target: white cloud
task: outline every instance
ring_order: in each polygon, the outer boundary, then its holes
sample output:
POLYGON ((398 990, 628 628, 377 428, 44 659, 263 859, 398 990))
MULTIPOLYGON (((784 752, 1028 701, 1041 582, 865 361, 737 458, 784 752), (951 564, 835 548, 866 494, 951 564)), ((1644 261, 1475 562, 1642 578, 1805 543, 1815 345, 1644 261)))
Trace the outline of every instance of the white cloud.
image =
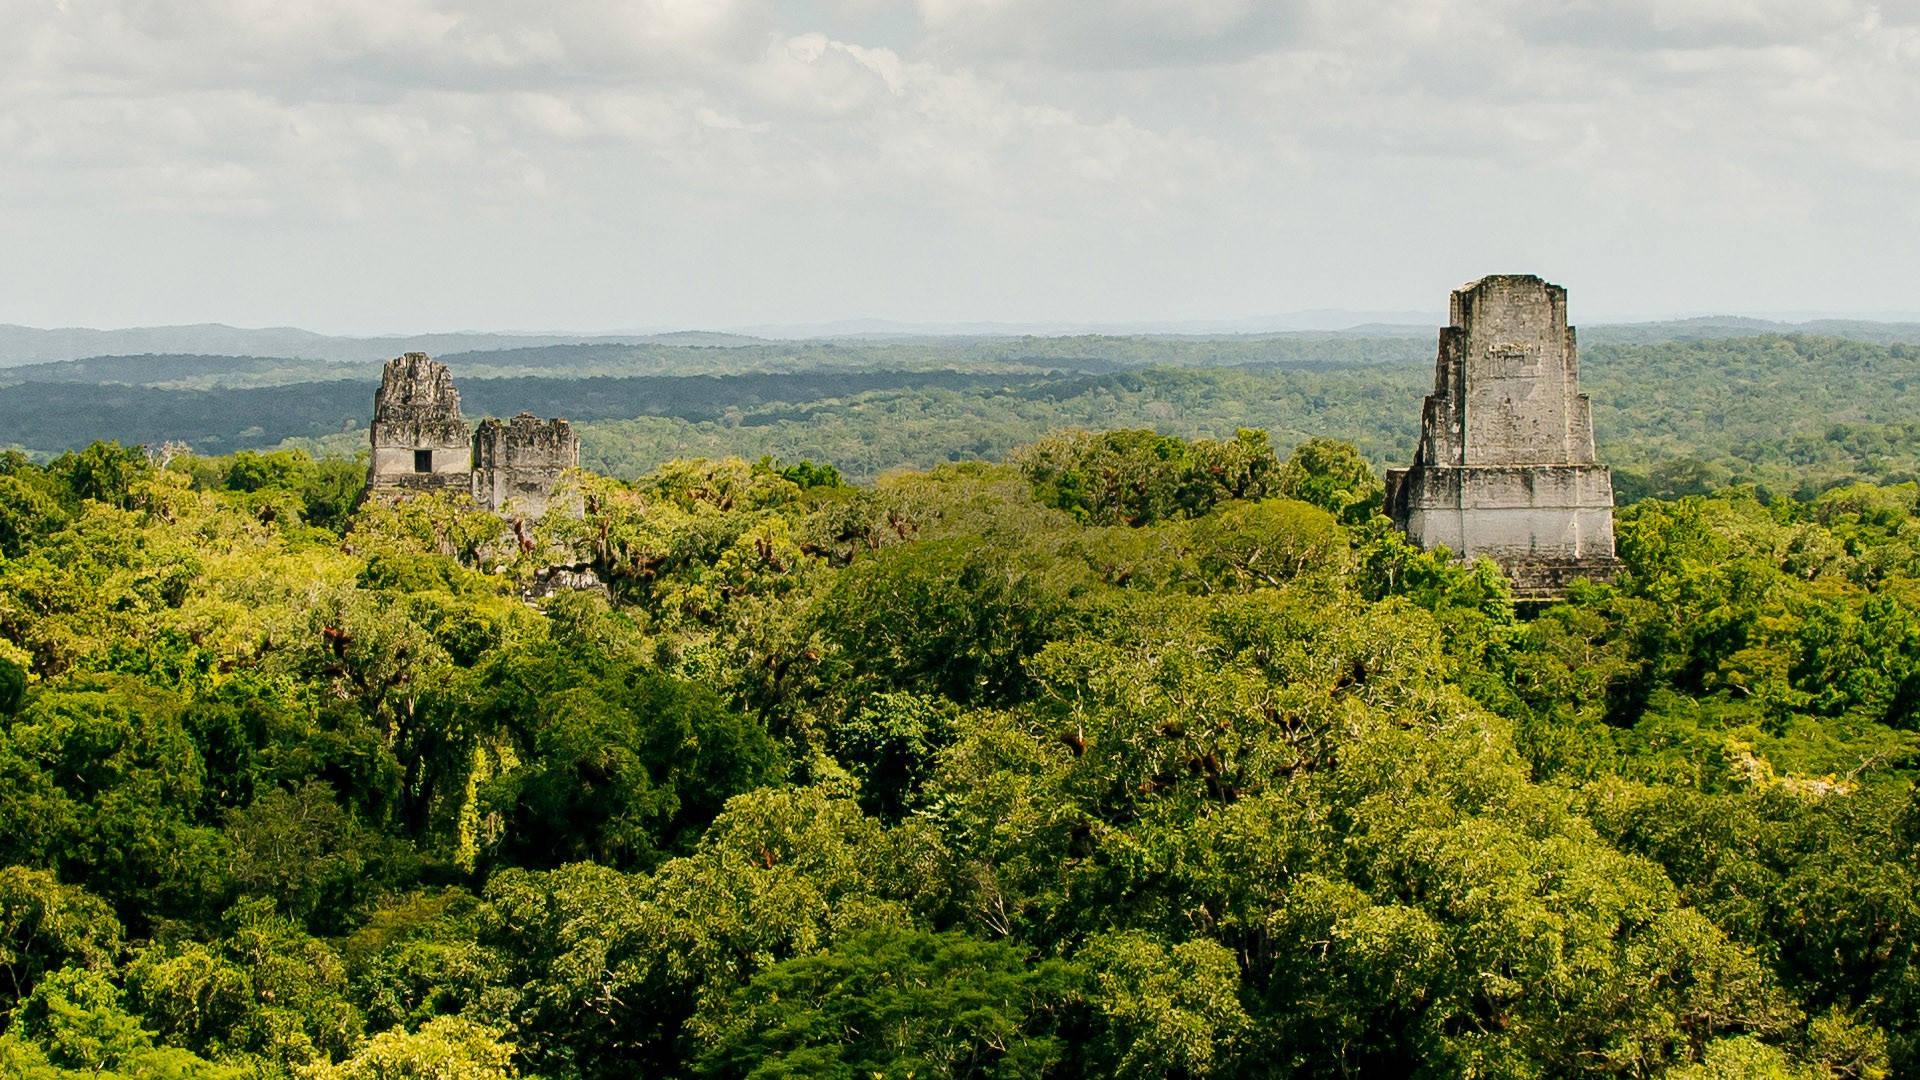
POLYGON ((918 0, 917 7, 934 49, 982 61, 1035 58, 1072 67, 1151 67, 1170 62, 1210 64, 1229 62, 1286 44, 1299 34, 1312 6, 1302 0, 918 0))
POLYGON ((25 239, 0 251, 0 321, 101 323, 209 318, 345 326, 716 324, 868 314, 933 318, 1207 316, 1306 306, 1404 306, 1428 301, 1464 277, 1522 260, 1617 305, 1898 307, 1898 281, 1920 269, 1913 191, 1920 169, 1920 0, 1428 0, 1417 5, 1306 0, 725 0, 335 0, 0 0, 0 223, 25 239), (388 269, 395 250, 460 252, 434 274, 388 269), (186 269, 161 286, 130 278, 173 263, 186 269), (1826 298, 1805 296, 1800 269, 1829 284, 1826 298))

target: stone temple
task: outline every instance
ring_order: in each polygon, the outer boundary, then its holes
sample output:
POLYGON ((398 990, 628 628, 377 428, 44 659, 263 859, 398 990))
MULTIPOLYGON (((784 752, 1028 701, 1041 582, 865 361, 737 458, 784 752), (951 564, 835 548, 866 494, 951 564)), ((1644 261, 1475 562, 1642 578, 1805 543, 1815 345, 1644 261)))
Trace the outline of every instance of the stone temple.
POLYGON ((1387 472, 1387 510, 1398 527, 1423 548, 1443 547, 1464 560, 1489 555, 1512 577, 1516 598, 1551 599, 1581 576, 1603 581, 1617 570, 1612 519, 1613 491, 1609 469, 1597 463, 1588 397, 1580 392, 1575 332, 1567 320, 1566 291, 1533 275, 1494 275, 1452 292, 1450 326, 1441 330, 1434 392, 1425 399, 1421 438, 1412 467, 1387 472))
POLYGON ((447 368, 422 353, 409 353, 386 363, 375 399, 368 492, 465 492, 490 511, 536 517, 546 512, 561 474, 579 464, 579 441, 566 419, 543 420, 524 412, 507 421, 487 418, 472 432, 461 414, 459 393, 447 368))

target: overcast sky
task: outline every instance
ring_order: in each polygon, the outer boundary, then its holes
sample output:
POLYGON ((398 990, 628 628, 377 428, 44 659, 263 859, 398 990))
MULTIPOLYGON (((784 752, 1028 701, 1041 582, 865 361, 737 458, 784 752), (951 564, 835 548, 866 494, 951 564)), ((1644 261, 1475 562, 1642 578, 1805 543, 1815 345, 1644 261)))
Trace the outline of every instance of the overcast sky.
POLYGON ((735 326, 873 317, 913 321, 1173 321, 1244 317, 1315 308, 1441 310, 1448 289, 1487 272, 1537 272, 1569 287, 1576 321, 1708 312, 1920 311, 1920 0, 690 0, 0 0, 0 323, 109 326, 214 321, 341 332, 735 326))

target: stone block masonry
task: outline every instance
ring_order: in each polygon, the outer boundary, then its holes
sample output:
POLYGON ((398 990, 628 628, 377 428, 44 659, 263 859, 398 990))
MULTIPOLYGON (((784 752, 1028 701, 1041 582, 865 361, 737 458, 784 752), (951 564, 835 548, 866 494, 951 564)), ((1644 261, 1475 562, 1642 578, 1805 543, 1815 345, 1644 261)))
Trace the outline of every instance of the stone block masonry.
POLYGON ((372 445, 368 485, 370 491, 470 491, 472 448, 470 430, 460 411, 460 398, 448 369, 422 353, 408 353, 385 364, 381 387, 376 391, 371 436, 372 445))
POLYGON ((449 369, 421 353, 409 353, 386 363, 380 388, 376 391, 368 492, 430 492, 467 493, 489 511, 537 518, 547 510, 560 475, 579 464, 579 441, 565 419, 543 420, 524 412, 507 421, 485 418, 474 433, 460 413, 460 399, 449 369))
POLYGON ((1452 293, 1450 326, 1441 330, 1434 392, 1425 399, 1420 442, 1413 465, 1387 474, 1387 508, 1396 525, 1413 541, 1428 549, 1444 547, 1463 560, 1488 555, 1506 569, 1522 599, 1551 599, 1581 576, 1604 580, 1617 571, 1612 522, 1613 493, 1609 469, 1597 463, 1588 398, 1580 392, 1575 331, 1567 323, 1566 290, 1532 275, 1495 275, 1472 283, 1452 293))
POLYGON ((542 420, 525 411, 506 421, 491 418, 481 421, 474 438, 472 491, 476 500, 498 511, 511 508, 531 518, 545 514, 562 473, 578 464, 580 442, 565 419, 542 420))

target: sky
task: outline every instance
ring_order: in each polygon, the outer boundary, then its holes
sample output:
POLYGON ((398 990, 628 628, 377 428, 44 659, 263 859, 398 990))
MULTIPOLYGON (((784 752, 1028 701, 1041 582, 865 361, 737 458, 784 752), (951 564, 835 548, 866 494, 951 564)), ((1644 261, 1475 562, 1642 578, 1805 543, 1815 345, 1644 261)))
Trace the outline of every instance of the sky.
POLYGON ((723 328, 873 318, 912 322, 1193 322, 1325 309, 1442 311, 1448 290, 1489 272, 1537 272, 1568 288, 1575 322, 1715 313, 1920 313, 1920 0, 440 0, 0 0, 0 323, 110 327, 211 321, 356 333, 475 329, 723 328))

